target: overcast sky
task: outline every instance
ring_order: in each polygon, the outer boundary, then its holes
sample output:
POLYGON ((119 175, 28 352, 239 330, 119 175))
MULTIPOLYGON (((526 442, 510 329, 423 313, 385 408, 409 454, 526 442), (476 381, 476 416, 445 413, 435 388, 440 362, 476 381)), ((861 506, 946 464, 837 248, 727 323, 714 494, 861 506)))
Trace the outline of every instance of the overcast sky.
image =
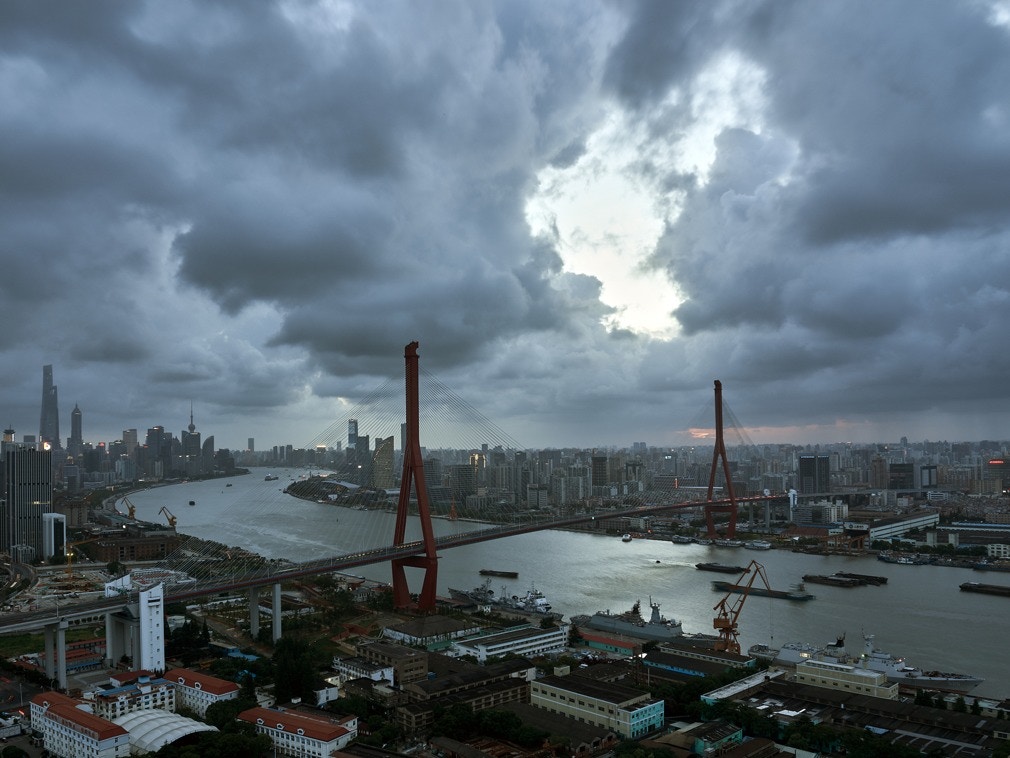
POLYGON ((753 442, 1010 439, 1010 4, 967 0, 550 2, 184 2, 7 0, 0 8, 0 416, 21 435, 38 433, 43 364, 54 364, 64 439, 75 402, 82 408, 87 441, 116 440, 125 428, 182 430, 193 402, 198 429, 224 447, 307 443, 382 382, 403 375, 403 345, 418 340, 422 366, 526 447, 685 444, 690 426, 711 421, 713 379, 722 380, 726 402, 753 442))

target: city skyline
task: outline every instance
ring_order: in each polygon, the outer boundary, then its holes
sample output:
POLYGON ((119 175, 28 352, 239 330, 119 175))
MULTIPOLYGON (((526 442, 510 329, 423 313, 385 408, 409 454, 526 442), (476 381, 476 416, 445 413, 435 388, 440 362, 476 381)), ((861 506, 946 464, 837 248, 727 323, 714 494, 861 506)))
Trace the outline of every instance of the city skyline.
POLYGON ((0 341, 3 422, 24 435, 39 431, 38 366, 53 365, 64 409, 81 408, 85 441, 117 439, 126 428, 185 427, 190 407, 221 448, 242 449, 247 439, 304 446, 382 383, 402 377, 404 344, 418 340, 421 366, 526 447, 681 446, 711 424, 712 381, 723 382, 726 402, 755 444, 1004 439, 1010 426, 1009 362, 1001 327, 1010 315, 1010 170, 1010 115, 1003 95, 1010 66, 1010 16, 999 2, 797 4, 724 0, 708 3, 515 2, 442 6, 297 2, 211 7, 146 2, 52 9, 46 3, 14 2, 0 22, 0 82, 7 106, 1 119, 0 292, 6 306, 0 341))

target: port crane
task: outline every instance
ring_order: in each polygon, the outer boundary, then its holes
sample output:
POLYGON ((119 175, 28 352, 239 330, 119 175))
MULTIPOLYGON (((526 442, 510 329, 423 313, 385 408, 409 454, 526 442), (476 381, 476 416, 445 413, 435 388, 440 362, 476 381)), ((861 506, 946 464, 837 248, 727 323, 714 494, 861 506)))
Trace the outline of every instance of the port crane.
POLYGON ((127 497, 123 497, 122 503, 127 506, 128 512, 128 518, 135 520, 136 507, 127 497))
POLYGON ((174 528, 176 526, 177 518, 164 506, 160 509, 159 514, 165 515, 169 526, 174 528))
POLYGON ((713 626, 719 636, 714 645, 714 650, 740 654, 741 647, 738 640, 738 618, 756 578, 760 576, 766 587, 771 589, 763 566, 757 562, 752 560, 744 570, 737 583, 744 589, 740 593, 728 592, 713 609, 718 613, 713 621, 713 626), (743 577, 749 574, 749 578, 744 585, 743 577))

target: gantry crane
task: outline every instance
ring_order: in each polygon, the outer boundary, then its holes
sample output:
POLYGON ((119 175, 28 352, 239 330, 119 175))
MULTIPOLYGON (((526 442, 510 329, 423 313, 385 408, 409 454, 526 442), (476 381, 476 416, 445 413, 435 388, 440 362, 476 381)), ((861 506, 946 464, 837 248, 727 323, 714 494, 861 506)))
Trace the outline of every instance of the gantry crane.
POLYGON ((160 509, 159 514, 165 515, 169 526, 174 528, 177 522, 177 518, 164 506, 160 509))
POLYGON ((127 498, 129 497, 124 497, 121 503, 125 504, 128 510, 128 518, 135 520, 135 516, 136 506, 127 498))
POLYGON ((762 565, 752 560, 748 566, 744 569, 740 579, 737 583, 742 590, 738 592, 728 592, 713 609, 718 612, 713 621, 713 626, 719 637, 714 646, 715 650, 740 654, 738 623, 738 618, 756 578, 760 576, 766 587, 770 589, 770 585, 762 565), (743 583, 743 576, 750 574, 748 581, 743 583))

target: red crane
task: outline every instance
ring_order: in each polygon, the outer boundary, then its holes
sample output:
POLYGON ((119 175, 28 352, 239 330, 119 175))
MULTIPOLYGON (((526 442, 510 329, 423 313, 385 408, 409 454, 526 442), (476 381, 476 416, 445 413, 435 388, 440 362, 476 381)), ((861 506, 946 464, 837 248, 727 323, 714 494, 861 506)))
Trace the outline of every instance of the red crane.
POLYGON ((713 626, 719 637, 714 646, 714 650, 740 654, 738 619, 741 611, 756 578, 760 576, 766 587, 770 590, 770 585, 762 565, 752 560, 742 573, 741 578, 737 583, 741 588, 741 592, 728 592, 713 609, 718 612, 713 621, 713 626), (745 585, 742 581, 743 576, 750 575, 745 585))

